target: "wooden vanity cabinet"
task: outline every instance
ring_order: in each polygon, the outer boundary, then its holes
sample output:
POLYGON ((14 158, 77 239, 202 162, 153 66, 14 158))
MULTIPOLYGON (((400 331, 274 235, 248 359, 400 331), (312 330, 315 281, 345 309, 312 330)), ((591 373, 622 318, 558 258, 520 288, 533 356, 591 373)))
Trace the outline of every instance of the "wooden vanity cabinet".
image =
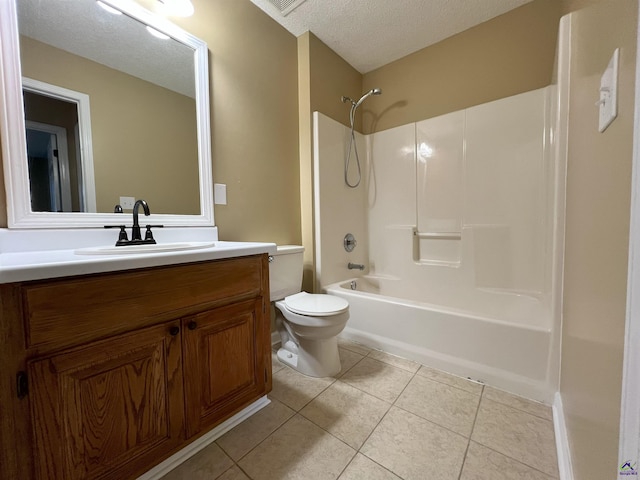
POLYGON ((13 384, 5 377, 0 385, 2 415, 12 414, 10 421, 0 420, 0 478, 49 480, 134 479, 271 390, 270 326, 267 255, 258 255, 239 258, 2 286, 3 335, 0 346, 0 360, 17 370, 14 378, 26 378, 13 384))
POLYGON ((256 334, 264 320, 261 301, 257 299, 238 303, 201 313, 182 320, 183 328, 183 350, 185 375, 185 399, 190 408, 186 410, 186 422, 187 436, 190 437, 215 425, 219 419, 227 416, 264 392, 268 379, 267 372, 257 366, 263 363, 259 360, 269 353, 269 345, 255 342, 256 334))
POLYGON ((45 358, 28 362, 28 369, 35 455, 36 479, 49 478, 75 480, 94 478, 127 478, 127 471, 136 470, 133 463, 143 468, 171 452, 184 441, 184 409, 182 359, 179 333, 172 335, 178 329, 177 321, 95 342, 45 358))

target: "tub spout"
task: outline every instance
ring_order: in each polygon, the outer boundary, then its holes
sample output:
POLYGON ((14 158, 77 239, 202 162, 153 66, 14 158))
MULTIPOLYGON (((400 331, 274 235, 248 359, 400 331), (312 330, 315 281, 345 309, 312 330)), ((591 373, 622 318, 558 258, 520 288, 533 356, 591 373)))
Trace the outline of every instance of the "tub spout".
POLYGON ((348 268, 349 270, 356 269, 363 270, 365 269, 365 265, 361 264, 357 264, 349 262, 348 264, 348 268))

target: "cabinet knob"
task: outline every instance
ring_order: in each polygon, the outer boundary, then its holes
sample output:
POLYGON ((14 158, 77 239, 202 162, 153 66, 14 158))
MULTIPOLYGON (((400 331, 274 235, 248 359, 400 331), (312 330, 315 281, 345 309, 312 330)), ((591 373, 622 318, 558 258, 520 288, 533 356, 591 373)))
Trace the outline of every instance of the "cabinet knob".
POLYGON ((189 330, 195 330, 197 327, 197 323, 194 321, 190 321, 188 325, 189 330))
POLYGON ((169 333, 172 337, 173 336, 179 335, 178 334, 180 330, 178 326, 173 326, 169 328, 169 333))

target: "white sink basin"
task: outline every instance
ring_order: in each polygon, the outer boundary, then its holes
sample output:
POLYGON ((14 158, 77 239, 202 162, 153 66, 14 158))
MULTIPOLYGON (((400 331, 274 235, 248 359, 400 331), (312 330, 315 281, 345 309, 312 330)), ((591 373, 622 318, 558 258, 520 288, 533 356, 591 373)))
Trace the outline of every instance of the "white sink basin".
POLYGON ((78 255, 107 255, 138 254, 168 252, 187 250, 210 248, 215 246, 215 242, 179 242, 175 243, 153 244, 141 245, 121 246, 117 247, 112 245, 108 246, 83 248, 74 250, 74 253, 78 255))

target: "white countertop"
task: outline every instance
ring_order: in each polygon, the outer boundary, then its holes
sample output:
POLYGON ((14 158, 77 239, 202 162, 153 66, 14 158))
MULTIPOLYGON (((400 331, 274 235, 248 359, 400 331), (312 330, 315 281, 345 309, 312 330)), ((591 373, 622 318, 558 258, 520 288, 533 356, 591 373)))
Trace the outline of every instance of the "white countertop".
POLYGON ((130 253, 119 255, 77 255, 75 249, 89 247, 112 246, 117 238, 116 231, 86 230, 50 230, 16 231, 0 228, 0 283, 7 283, 46 279, 178 264, 245 256, 264 253, 273 254, 277 251, 275 243, 217 241, 217 229, 213 228, 179 229, 165 229, 154 233, 158 243, 184 241, 213 241, 215 246, 199 249, 136 254, 130 253))

